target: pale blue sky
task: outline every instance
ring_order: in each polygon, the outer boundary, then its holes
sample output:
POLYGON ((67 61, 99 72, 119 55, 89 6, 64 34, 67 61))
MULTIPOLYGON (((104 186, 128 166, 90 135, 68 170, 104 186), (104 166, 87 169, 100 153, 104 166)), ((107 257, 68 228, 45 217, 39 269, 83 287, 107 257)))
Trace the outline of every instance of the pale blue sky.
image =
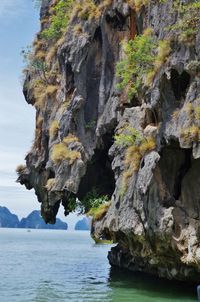
MULTIPOLYGON (((25 155, 30 148, 32 143, 34 131, 35 109, 25 102, 22 92, 22 75, 23 61, 20 55, 22 48, 30 45, 36 33, 39 29, 39 12, 34 8, 34 4, 32 0, 0 0, 0 91, 0 205, 6 206, 20 217, 23 217, 30 213, 32 210, 41 208, 32 189, 30 192, 15 182, 16 178, 15 168, 19 164, 23 163, 25 155)), ((66 219, 70 223, 74 223, 75 217, 76 216, 72 215, 66 219)), ((64 218, 61 212, 59 217, 64 218)))

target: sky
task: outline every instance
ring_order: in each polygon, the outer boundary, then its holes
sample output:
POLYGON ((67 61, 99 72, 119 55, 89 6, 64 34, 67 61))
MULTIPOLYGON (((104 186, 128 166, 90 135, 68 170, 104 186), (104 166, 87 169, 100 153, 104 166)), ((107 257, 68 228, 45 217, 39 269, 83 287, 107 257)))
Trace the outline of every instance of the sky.
MULTIPOLYGON (((22 91, 22 78, 23 60, 20 54, 21 50, 31 43, 39 29, 39 12, 34 6, 34 0, 0 0, 0 93, 0 206, 6 206, 20 218, 27 216, 31 211, 40 209, 40 205, 38 202, 33 190, 29 191, 19 184, 16 183, 17 176, 15 170, 17 165, 25 163, 24 158, 28 151, 31 147, 34 135, 35 109, 26 103, 22 91)), ((58 216, 69 224, 70 229, 77 219, 76 214, 71 214, 65 219, 61 209, 58 216)))

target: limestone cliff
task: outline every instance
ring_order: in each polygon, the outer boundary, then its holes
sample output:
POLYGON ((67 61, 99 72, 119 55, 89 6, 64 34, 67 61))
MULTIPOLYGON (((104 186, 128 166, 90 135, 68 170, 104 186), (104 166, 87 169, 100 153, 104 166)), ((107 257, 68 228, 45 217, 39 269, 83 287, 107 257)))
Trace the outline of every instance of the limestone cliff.
POLYGON ((26 158, 26 167, 18 168, 19 177, 18 181, 29 189, 33 188, 41 205, 42 215, 46 222, 54 223, 60 204, 64 206, 66 215, 70 210, 70 197, 75 196, 81 200, 95 186, 101 193, 110 197, 111 204, 107 212, 99 219, 93 222, 92 232, 94 237, 112 239, 119 244, 109 252, 110 264, 134 270, 148 272, 164 277, 185 280, 199 280, 200 263, 200 105, 200 1, 144 0, 110 0, 102 1, 94 0, 64 1, 43 0, 41 8, 41 29, 33 43, 34 49, 29 55, 29 65, 25 73, 24 94, 27 102, 36 107, 36 125, 35 140, 31 149, 26 158), (60 25, 59 16, 64 21, 60 25))

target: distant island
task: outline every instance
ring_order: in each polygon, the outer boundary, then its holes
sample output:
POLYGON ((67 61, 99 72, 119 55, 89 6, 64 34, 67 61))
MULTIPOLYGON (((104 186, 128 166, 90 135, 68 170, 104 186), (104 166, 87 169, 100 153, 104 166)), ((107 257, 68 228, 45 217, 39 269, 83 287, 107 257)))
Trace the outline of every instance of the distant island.
POLYGON ((90 220, 88 218, 84 217, 84 218, 78 221, 75 226, 75 230, 90 230, 90 220))
POLYGON ((1 207, 0 205, 0 227, 15 228, 17 228, 19 225, 19 220, 17 215, 11 213, 6 207, 1 207))
POLYGON ((3 227, 8 228, 21 228, 42 229, 58 229, 67 230, 69 225, 58 218, 57 217, 56 222, 54 225, 50 224, 46 224, 40 215, 40 211, 36 211, 36 210, 30 213, 26 218, 22 218, 21 221, 19 219, 17 215, 11 213, 8 208, 0 206, 0 227, 3 228, 3 227))

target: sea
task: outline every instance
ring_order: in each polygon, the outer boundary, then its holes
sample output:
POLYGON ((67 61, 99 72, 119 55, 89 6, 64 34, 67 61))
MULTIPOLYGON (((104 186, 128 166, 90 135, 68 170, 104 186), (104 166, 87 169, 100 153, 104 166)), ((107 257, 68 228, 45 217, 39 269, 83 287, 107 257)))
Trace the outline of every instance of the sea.
POLYGON ((37 230, 15 229, 8 229, 0 228, 0 302, 69 302, 171 302, 188 302, 197 301, 195 286, 158 279, 151 276, 130 272, 114 268, 111 268, 107 259, 107 254, 111 246, 102 244, 95 244, 92 240, 88 231, 37 230))

